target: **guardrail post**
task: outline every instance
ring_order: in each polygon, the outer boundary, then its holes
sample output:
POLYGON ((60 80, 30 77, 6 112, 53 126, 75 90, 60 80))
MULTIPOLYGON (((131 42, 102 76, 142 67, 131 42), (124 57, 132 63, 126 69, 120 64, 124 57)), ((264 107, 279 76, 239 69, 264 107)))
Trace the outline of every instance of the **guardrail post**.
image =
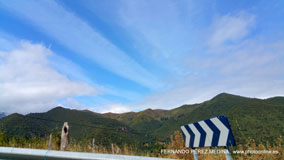
POLYGON ((114 154, 114 145, 115 144, 111 143, 112 154, 114 154))
POLYGON ((193 154, 194 160, 198 160, 198 156, 197 152, 193 147, 192 151, 193 149, 193 154))
POLYGON ((52 150, 52 134, 50 134, 49 141, 48 150, 52 150))
POLYGON ((96 150, 95 138, 92 139, 92 144, 93 152, 97 151, 96 150))
POLYGON ((233 160, 232 157, 231 153, 230 152, 227 148, 224 149, 225 151, 226 160, 233 160))

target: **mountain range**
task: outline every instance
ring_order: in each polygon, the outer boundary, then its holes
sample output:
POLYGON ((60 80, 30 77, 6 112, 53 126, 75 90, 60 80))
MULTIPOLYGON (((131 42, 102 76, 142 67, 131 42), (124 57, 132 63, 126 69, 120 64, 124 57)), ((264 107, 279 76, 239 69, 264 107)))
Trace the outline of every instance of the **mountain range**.
POLYGON ((245 144, 250 138, 254 139, 257 143, 266 143, 267 141, 273 144, 278 137, 283 139, 284 131, 284 97, 274 97, 266 99, 249 98, 225 93, 221 93, 213 98, 202 103, 181 106, 177 108, 169 110, 154 109, 149 109, 138 112, 129 112, 120 114, 112 113, 107 113, 103 114, 97 113, 87 110, 73 110, 61 107, 56 107, 44 113, 32 113, 25 115, 15 113, 0 119, 0 129, 6 136, 27 137, 44 137, 51 133, 60 132, 63 122, 68 122, 70 127, 70 138, 80 141, 96 137, 96 141, 102 145, 112 143, 120 145, 127 143, 136 144, 155 143, 156 141, 163 142, 168 142, 174 131, 179 130, 181 125, 187 124, 221 115, 227 115, 236 143, 237 144, 245 144))

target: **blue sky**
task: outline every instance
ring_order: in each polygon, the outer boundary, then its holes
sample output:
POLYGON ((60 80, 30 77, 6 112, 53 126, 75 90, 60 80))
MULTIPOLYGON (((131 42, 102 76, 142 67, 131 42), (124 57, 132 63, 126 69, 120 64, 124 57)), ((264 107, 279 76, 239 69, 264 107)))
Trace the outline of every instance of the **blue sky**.
POLYGON ((117 112, 138 111, 148 108, 170 109, 185 104, 198 103, 209 99, 219 93, 224 92, 245 96, 263 98, 274 96, 284 96, 284 2, 279 0, 265 1, 247 1, 243 0, 231 1, 205 1, 183 1, 165 0, 161 1, 139 0, 135 1, 127 0, 112 0, 106 1, 92 0, 76 1, 60 0, 9 0, 0 0, 0 109, 6 112, 18 112, 22 113, 46 111, 59 104, 69 108, 82 109, 87 109, 97 112, 117 112))

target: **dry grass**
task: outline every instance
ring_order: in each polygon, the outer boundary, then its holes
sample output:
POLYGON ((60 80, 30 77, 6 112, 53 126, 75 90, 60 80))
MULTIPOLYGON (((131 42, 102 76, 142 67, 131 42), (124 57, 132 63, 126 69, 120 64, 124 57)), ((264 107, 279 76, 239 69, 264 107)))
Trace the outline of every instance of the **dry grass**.
MULTIPOLYGON (((89 141, 91 142, 78 142, 74 140, 70 140, 67 149, 67 151, 78 152, 84 152, 103 153, 114 154, 131 155, 150 156, 154 156, 157 154, 151 154, 147 152, 139 152, 139 149, 129 144, 125 144, 121 147, 113 143, 108 146, 99 145, 93 146, 91 140, 89 141)), ((29 140, 18 139, 16 138, 12 138, 4 142, 0 142, 0 146, 12 147, 21 148, 43 149, 48 149, 49 141, 48 137, 47 137, 43 139, 38 138, 34 138, 29 140)), ((59 139, 55 137, 55 138, 52 139, 52 150, 60 150, 60 139, 59 139)))
MULTIPOLYGON (((193 156, 190 149, 184 147, 184 143, 183 138, 181 132, 177 131, 171 136, 171 142, 166 145, 166 149, 177 150, 188 150, 190 154, 163 154, 159 151, 154 152, 142 152, 138 149, 130 145, 125 144, 124 146, 120 147, 115 144, 111 144, 109 147, 98 145, 94 148, 91 141, 86 143, 78 143, 72 139, 68 146, 68 151, 83 152, 94 152, 98 153, 119 154, 128 155, 151 156, 151 157, 155 156, 167 158, 182 159, 193 160, 193 156)), ((234 160, 284 160, 284 147, 282 139, 278 138, 276 141, 275 145, 271 145, 268 141, 266 144, 256 144, 253 139, 249 140, 247 144, 233 147, 229 148, 232 154, 234 160), (250 150, 258 150, 277 151, 279 154, 233 154, 233 151, 237 150, 243 151, 250 150)), ((18 139, 12 139, 6 142, 2 141, 0 143, 1 146, 17 147, 26 148, 44 149, 48 149, 48 137, 44 139, 35 138, 29 141, 18 139)), ((198 158, 201 160, 224 160, 226 159, 224 154, 198 154, 198 158)), ((60 139, 55 137, 52 142, 52 150, 60 150, 60 139)), ((219 148, 209 148, 213 150, 216 149, 221 149, 219 148)), ((208 149, 207 147, 203 149, 208 149)))
MULTIPOLYGON (((277 138, 275 145, 271 145, 268 141, 265 146, 264 144, 259 144, 257 145, 253 139, 249 140, 247 144, 234 147, 230 147, 229 150, 230 150, 234 160, 284 160, 284 147, 283 142, 281 138, 277 138), (258 151, 264 150, 277 152, 277 154, 234 154, 233 151, 244 151, 248 150, 253 151, 253 150, 258 151)), ((182 135, 179 131, 176 131, 172 137, 171 135, 171 142, 168 146, 167 149, 188 149, 184 147, 184 141, 182 135)), ((198 154, 198 159, 203 160, 224 160, 226 159, 225 154, 221 153, 222 154, 198 154)), ((193 155, 191 154, 170 154, 166 157, 173 158, 182 159, 193 160, 193 155)), ((221 149, 219 148, 210 148, 213 149, 221 149)), ((205 148, 203 149, 207 149, 209 148, 205 148)))

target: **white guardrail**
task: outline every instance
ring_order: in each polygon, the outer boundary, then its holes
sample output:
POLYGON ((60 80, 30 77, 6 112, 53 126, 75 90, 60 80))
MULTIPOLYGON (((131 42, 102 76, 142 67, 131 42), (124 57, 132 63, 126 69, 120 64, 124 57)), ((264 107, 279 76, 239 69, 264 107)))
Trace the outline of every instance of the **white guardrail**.
POLYGON ((74 160, 171 160, 173 159, 157 158, 151 157, 133 156, 123 155, 107 154, 93 153, 79 152, 59 151, 52 150, 34 149, 19 148, 5 147, 0 147, 0 160, 12 160, 10 159, 17 160, 69 160, 67 159, 74 160))

